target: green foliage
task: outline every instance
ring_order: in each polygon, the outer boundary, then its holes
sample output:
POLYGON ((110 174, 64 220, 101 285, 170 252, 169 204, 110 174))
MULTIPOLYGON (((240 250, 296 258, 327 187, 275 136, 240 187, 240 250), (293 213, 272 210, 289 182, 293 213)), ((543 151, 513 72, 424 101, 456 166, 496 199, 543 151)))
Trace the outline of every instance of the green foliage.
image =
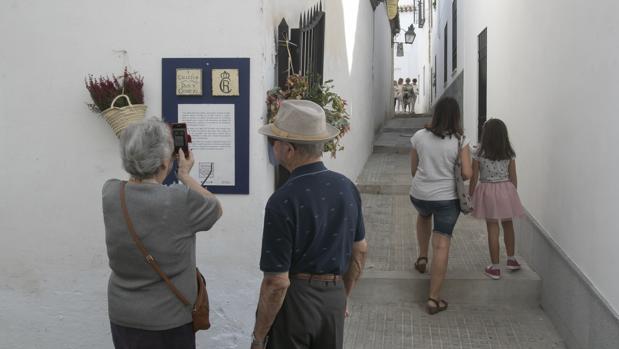
POLYGON ((296 74, 290 75, 284 88, 277 87, 268 91, 266 101, 268 109, 268 113, 267 118, 268 122, 273 122, 282 101, 289 99, 298 99, 309 100, 318 104, 324 109, 326 116, 327 122, 338 129, 340 133, 336 138, 325 144, 324 152, 329 152, 334 159, 338 150, 343 150, 344 148, 340 143, 341 138, 350 130, 350 116, 346 110, 347 103, 343 98, 333 91, 333 80, 329 80, 320 85, 318 84, 310 85, 307 77, 296 74))

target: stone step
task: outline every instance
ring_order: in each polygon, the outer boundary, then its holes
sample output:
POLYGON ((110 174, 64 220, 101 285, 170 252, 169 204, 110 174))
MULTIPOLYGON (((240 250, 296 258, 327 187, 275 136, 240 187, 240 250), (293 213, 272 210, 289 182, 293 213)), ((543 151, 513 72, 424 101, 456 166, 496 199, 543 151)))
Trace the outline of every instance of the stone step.
MULTIPOLYGON (((541 287, 541 278, 524 263, 522 270, 514 272, 503 270, 501 280, 493 280, 485 276, 482 270, 471 272, 449 272, 443 284, 441 296, 450 302, 465 304, 502 304, 534 306, 539 305, 539 298, 541 287)), ((414 301, 415 302, 424 302, 428 296, 430 281, 430 273, 421 274, 416 271, 412 272, 404 271, 375 271, 370 269, 365 271, 361 280, 355 289, 353 299, 364 304, 389 304, 414 301)))
POLYGON ((395 118, 387 121, 383 127, 383 131, 389 132, 389 130, 394 131, 407 131, 412 132, 412 130, 417 130, 422 128, 432 119, 425 117, 417 117, 415 118, 395 118))
MULTIPOLYGON (((423 301, 428 296, 429 273, 419 274, 414 268, 414 263, 417 258, 416 222, 417 214, 409 200, 408 189, 400 193, 388 195, 362 193, 364 216, 369 250, 366 265, 366 271, 354 295, 364 302, 371 302, 423 301)), ((484 267, 490 263, 485 222, 466 215, 461 215, 456 225, 451 242, 449 261, 446 279, 443 288, 443 297, 450 301, 474 304, 497 304, 501 303, 535 305, 539 303, 539 294, 541 283, 539 276, 528 267, 525 261, 519 259, 524 268, 516 272, 503 271, 502 280, 491 280, 483 274, 484 267)), ((504 248, 501 243, 500 262, 504 265, 506 258, 504 248)))
POLYGON ((404 194, 408 192, 411 184, 410 163, 410 150, 403 152, 386 152, 373 154, 368 160, 361 174, 357 179, 357 186, 361 193, 380 194, 404 194))
POLYGON ((424 126, 430 119, 426 117, 418 117, 414 118, 395 118, 387 121, 380 133, 376 137, 374 143, 374 153, 391 153, 402 154, 410 152, 410 139, 414 133, 423 128, 424 126))
POLYGON ((416 132, 422 128, 408 127, 386 127, 382 129, 382 132, 389 133, 399 133, 398 137, 409 137, 409 138, 416 132))
POLYGON ((351 316, 345 321, 344 342, 344 349, 437 349, 458 348, 463 349, 524 348, 565 349, 566 345, 548 317, 539 307, 530 307, 503 305, 475 305, 451 303, 446 311, 435 315, 428 315, 425 310, 425 302, 416 302, 396 303, 388 305, 355 302, 352 298, 349 304, 351 316))
POLYGON ((395 132, 381 132, 376 138, 374 142, 373 153, 387 153, 406 154, 410 153, 411 144, 410 143, 410 139, 414 133, 413 131, 408 132, 404 131, 404 132, 397 131, 395 132))
POLYGON ((394 115, 394 119, 402 119, 421 118, 431 118, 432 116, 432 114, 422 113, 418 113, 414 114, 410 113, 395 113, 394 115))

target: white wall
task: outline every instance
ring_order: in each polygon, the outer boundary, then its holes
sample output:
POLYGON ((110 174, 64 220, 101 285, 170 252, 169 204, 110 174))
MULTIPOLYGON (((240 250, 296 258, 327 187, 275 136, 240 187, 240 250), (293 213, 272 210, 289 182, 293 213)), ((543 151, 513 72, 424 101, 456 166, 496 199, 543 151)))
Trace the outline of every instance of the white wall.
MULTIPOLYGON (((107 314, 106 288, 109 273, 101 215, 100 192, 103 182, 110 177, 125 178, 118 155, 117 140, 102 118, 91 113, 84 104, 90 101, 82 79, 89 73, 102 74, 119 73, 126 62, 145 77, 145 100, 149 108, 146 115, 159 115, 161 108, 161 57, 247 57, 251 58, 250 137, 250 195, 221 195, 225 215, 211 232, 200 234, 198 241, 198 264, 208 277, 214 328, 198 334, 198 342, 202 347, 233 348, 248 346, 260 278, 258 267, 263 207, 273 188, 272 168, 266 158, 266 141, 254 131, 264 123, 264 93, 274 85, 275 30, 283 15, 296 15, 315 1, 230 1, 224 2, 189 0, 181 4, 162 1, 114 1, 96 5, 87 2, 63 0, 52 3, 39 0, 29 2, 13 1, 0 3, 0 111, 0 146, 5 165, 0 168, 0 302, 1 346, 37 348, 108 348, 111 344, 107 314), (127 50, 126 58, 114 50, 127 50)), ((327 160, 328 165, 355 179, 371 150, 374 122, 371 93, 372 77, 373 14, 368 0, 354 1, 329 1, 327 5, 327 40, 325 52, 325 76, 335 79, 336 89, 350 102, 353 128, 344 141, 346 148, 335 161, 327 160)))
POLYGON ((375 11, 373 23, 374 27, 373 62, 373 78, 374 84, 373 88, 374 120, 374 131, 377 132, 383 124, 384 120, 392 117, 394 112, 393 105, 393 97, 391 93, 392 87, 393 65, 394 54, 392 49, 391 40, 391 28, 387 16, 387 12, 385 2, 378 5, 375 11))
MULTIPOLYGON (((405 33, 414 19, 414 12, 399 12, 400 32, 395 36, 394 41, 397 42, 393 44, 394 65, 393 80, 412 78, 410 79, 417 77, 418 71, 421 65, 418 59, 419 51, 419 39, 421 36, 419 34, 412 45, 405 43, 405 33), (404 56, 397 56, 397 43, 403 43, 404 56)), ((400 5, 408 5, 408 3, 399 2, 400 5)), ((417 29, 415 28, 417 35, 417 29)))
MULTIPOLYGON (((123 61, 114 50, 127 50, 129 63, 145 77, 145 100, 149 107, 147 115, 161 115, 161 57, 249 57, 251 61, 250 129, 255 130, 263 123, 263 94, 272 84, 272 58, 265 54, 265 48, 271 45, 272 37, 261 21, 261 2, 219 2, 187 1, 182 6, 164 1, 114 1, 95 6, 87 2, 65 0, 61 2, 3 2, 0 11, 0 29, 3 45, 0 61, 2 98, 1 104, 2 154, 8 166, 3 166, 1 185, 2 198, 0 248, 0 301, 4 308, 0 316, 3 344, 9 347, 43 347, 108 348, 110 344, 106 297, 106 288, 108 273, 99 192, 104 181, 111 177, 125 178, 118 156, 117 140, 105 122, 85 108, 89 98, 82 79, 89 73, 104 74, 121 72, 123 61), (251 38, 239 45, 238 39, 251 38)), ((257 262, 262 220, 262 207, 272 188, 272 174, 265 157, 264 140, 252 131, 250 143, 250 196, 221 196, 226 213, 213 231, 200 234, 197 261, 209 279, 215 328, 207 334, 199 333, 199 342, 216 343, 219 348, 232 347, 235 342, 246 341, 246 333, 253 320, 247 310, 254 307, 259 280, 257 262)))
MULTIPOLYGON (((426 21, 423 28, 419 28, 417 21, 417 12, 400 12, 399 14, 401 31, 395 39, 395 41, 404 42, 405 38, 405 33, 411 24, 414 24, 416 37, 412 45, 408 44, 404 44, 404 56, 399 57, 396 55, 397 51, 397 45, 393 45, 394 65, 393 80, 410 78, 411 80, 415 78, 418 80, 419 92, 416 102, 415 111, 418 113, 429 111, 431 86, 430 81, 430 63, 429 59, 430 45, 429 39, 430 23, 429 16, 431 9, 431 1, 427 0, 425 9, 426 17, 426 21), (424 68, 425 70, 425 80, 424 77, 424 68)), ((401 5, 413 5, 417 6, 417 1, 406 0, 399 3, 401 5)))
MULTIPOLYGON (((431 49, 431 65, 434 65, 434 60, 436 56, 436 93, 433 100, 433 104, 442 96, 445 91, 459 75, 464 69, 463 65, 464 57, 468 57, 466 51, 466 47, 461 43, 467 39, 463 35, 465 23, 468 23, 470 17, 472 21, 479 20, 476 14, 465 17, 461 14, 466 10, 472 9, 468 1, 460 0, 457 4, 458 17, 457 24, 457 32, 458 40, 456 69, 453 69, 453 43, 452 39, 453 31, 452 5, 454 0, 437 0, 436 9, 431 6, 431 0, 428 0, 429 5, 432 12, 433 20, 433 25, 431 31, 432 42, 431 49), (447 55, 447 78, 445 83, 444 59, 446 53, 447 55), (445 25, 448 24, 447 36, 445 34, 445 25), (445 53, 445 37, 447 40, 447 50, 445 53)), ((491 6, 497 5, 490 2, 484 2, 491 6)), ((467 74, 471 74, 470 70, 467 74)))
MULTIPOLYGON (((345 149, 337 153, 337 159, 333 159, 325 153, 324 161, 329 168, 342 173, 355 181, 372 151, 375 123, 382 122, 388 110, 375 109, 374 99, 369 96, 374 92, 374 97, 382 95, 384 100, 391 93, 391 89, 373 91, 373 61, 375 50, 373 40, 375 25, 379 35, 391 35, 385 28, 389 26, 387 17, 379 14, 384 5, 378 6, 375 20, 370 1, 365 0, 339 0, 323 2, 323 8, 326 13, 325 42, 324 80, 334 80, 334 91, 341 95, 348 103, 348 110, 351 116, 351 131, 341 140, 345 149)), ((291 28, 297 28, 299 12, 314 5, 316 1, 306 0, 293 4, 286 0, 277 0, 273 2, 272 20, 279 24, 283 16, 291 28)), ((385 78, 382 74, 376 77, 377 82, 385 78)), ((383 42, 389 42, 388 36, 383 42)))
MULTIPOLYGON (((334 79, 335 91, 339 93, 347 100, 351 117, 351 131, 344 138, 342 143, 345 149, 337 154, 337 162, 325 154, 325 162, 327 166, 346 175, 353 180, 360 174, 367 159, 372 153, 375 126, 374 119, 383 120, 386 112, 375 114, 373 99, 369 94, 373 93, 373 87, 374 27, 374 15, 370 2, 366 0, 351 1, 347 0, 326 2, 327 21, 326 26, 324 74, 326 79, 334 79)), ((385 26, 387 21, 386 17, 377 16, 377 25, 385 26)), ((376 93, 387 95, 391 93, 390 88, 376 93)), ((389 32, 383 32, 386 36, 389 32)))
POLYGON ((477 36, 484 28, 488 27, 488 116, 500 118, 506 122, 518 157, 519 192, 526 207, 615 310, 619 311, 619 280, 611 275, 616 275, 615 264, 616 247, 619 241, 614 224, 617 207, 615 177, 619 165, 614 160, 619 141, 615 134, 619 126, 614 99, 619 87, 619 74, 616 69, 619 56, 616 38, 619 33, 619 25, 614 18, 619 6, 616 2, 605 1, 588 4, 572 1, 549 0, 541 2, 530 0, 505 3, 482 0, 459 1, 459 23, 465 23, 459 34, 459 64, 465 72, 464 122, 467 135, 476 140, 477 124, 477 36))

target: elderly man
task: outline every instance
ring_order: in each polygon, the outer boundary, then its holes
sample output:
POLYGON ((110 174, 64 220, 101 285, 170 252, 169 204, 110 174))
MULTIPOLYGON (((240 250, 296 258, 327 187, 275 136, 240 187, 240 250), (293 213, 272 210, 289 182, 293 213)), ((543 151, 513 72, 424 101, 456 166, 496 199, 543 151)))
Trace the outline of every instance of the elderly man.
POLYGON ((262 127, 259 132, 268 137, 270 152, 276 160, 291 172, 288 181, 271 196, 266 206, 260 267, 264 273, 257 310, 251 348, 291 349, 302 348, 330 349, 342 348, 344 319, 347 314, 347 299, 360 276, 364 266, 367 249, 360 196, 354 184, 343 175, 328 170, 321 161, 324 143, 338 136, 338 130, 327 124, 324 110, 313 102, 302 100, 290 100, 282 103, 274 123, 262 127))

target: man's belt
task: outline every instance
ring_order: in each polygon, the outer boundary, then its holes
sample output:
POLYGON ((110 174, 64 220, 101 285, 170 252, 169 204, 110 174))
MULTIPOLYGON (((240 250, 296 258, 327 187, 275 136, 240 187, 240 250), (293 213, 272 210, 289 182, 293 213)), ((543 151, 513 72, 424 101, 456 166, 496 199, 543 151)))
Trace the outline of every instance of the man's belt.
POLYGON ((297 273, 295 274, 291 274, 290 277, 294 279, 302 280, 306 280, 327 281, 341 281, 342 279, 341 275, 333 274, 315 274, 301 273, 297 273))

